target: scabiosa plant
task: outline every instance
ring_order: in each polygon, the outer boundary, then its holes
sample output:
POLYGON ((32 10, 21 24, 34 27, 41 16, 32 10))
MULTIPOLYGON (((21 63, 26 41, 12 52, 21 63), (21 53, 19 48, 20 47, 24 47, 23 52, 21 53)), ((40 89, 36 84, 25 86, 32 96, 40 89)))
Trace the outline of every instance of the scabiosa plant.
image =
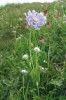
POLYGON ((40 30, 40 27, 46 24, 47 21, 46 16, 42 15, 44 14, 39 13, 34 10, 30 11, 30 9, 26 14, 26 20, 28 23, 28 25, 34 28, 36 29, 34 30, 40 30))

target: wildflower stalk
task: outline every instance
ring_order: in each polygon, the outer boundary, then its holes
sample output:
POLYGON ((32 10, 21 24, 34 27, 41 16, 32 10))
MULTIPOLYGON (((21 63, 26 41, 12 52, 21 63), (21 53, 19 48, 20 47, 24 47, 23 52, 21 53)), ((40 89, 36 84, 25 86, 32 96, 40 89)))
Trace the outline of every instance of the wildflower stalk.
POLYGON ((24 85, 25 87, 24 82, 24 74, 23 77, 23 97, 24 95, 24 85))
POLYGON ((40 83, 36 82, 37 88, 38 98, 39 96, 39 84, 40 83))
POLYGON ((49 43, 48 54, 48 68, 49 68, 50 56, 50 45, 49 43))
POLYGON ((30 69, 31 67, 31 32, 30 30, 29 39, 29 48, 30 60, 30 69))
POLYGON ((39 85, 37 88, 38 94, 38 98, 39 96, 39 85))
POLYGON ((36 67, 38 67, 38 61, 37 52, 36 55, 36 67))
MULTIPOLYGON (((38 98, 39 96, 39 82, 36 82, 37 88, 38 98)), ((36 67, 39 67, 38 61, 38 57, 36 52, 36 67)))

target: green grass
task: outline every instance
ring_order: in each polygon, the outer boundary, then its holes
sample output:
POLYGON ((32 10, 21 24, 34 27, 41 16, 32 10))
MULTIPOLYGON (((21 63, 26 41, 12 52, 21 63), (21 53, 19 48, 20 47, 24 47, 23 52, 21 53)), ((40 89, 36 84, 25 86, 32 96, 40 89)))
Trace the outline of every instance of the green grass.
POLYGON ((7 5, 3 7, 0 7, 0 100, 66 100, 66 1, 62 2, 55 2, 51 4, 34 3, 30 4, 15 4, 7 5), (30 30, 25 28, 26 19, 24 13, 28 11, 29 10, 33 10, 33 9, 37 11, 37 12, 41 12, 47 10, 49 14, 47 18, 47 22, 49 22, 51 26, 49 30, 47 27, 47 24, 44 26, 38 31, 37 31, 32 28, 31 29, 31 41, 30 38, 30 30), (35 46, 39 46, 41 50, 41 52, 37 55, 33 50, 35 46), (22 75, 21 72, 22 69, 26 69, 28 72, 29 73, 25 76, 22 75), (22 58, 22 57, 24 54, 28 54, 29 56, 28 60, 27 61, 23 59, 22 58), (44 43, 42 45, 40 42, 40 38, 42 38, 44 39, 44 43), (42 71, 39 69, 43 67, 45 69, 42 71), (38 82, 38 85, 36 85, 36 82, 38 82), (59 17, 57 20, 57 16, 59 17), (48 67, 48 70, 44 70, 47 69, 48 67), (44 61, 45 59, 46 63, 44 61), (65 18, 64 16, 65 14, 65 18), (20 36, 20 40, 19 38, 20 36))

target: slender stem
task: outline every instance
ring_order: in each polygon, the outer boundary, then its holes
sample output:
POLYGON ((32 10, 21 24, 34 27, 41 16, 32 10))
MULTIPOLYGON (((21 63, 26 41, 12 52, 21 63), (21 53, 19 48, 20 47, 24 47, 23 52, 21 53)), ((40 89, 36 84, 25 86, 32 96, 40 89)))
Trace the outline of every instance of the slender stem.
POLYGON ((23 97, 24 95, 24 85, 25 87, 24 82, 24 74, 23 77, 23 97))
POLYGON ((33 68, 34 66, 31 54, 31 38, 32 34, 31 36, 32 32, 30 29, 29 40, 29 49, 30 59, 29 64, 31 70, 32 66, 33 68))
POLYGON ((48 68, 49 68, 50 56, 50 45, 49 43, 48 55, 48 68))
POLYGON ((48 78, 48 74, 46 74, 46 93, 47 95, 47 90, 48 78))
POLYGON ((29 38, 29 47, 30 59, 30 69, 31 67, 31 33, 30 31, 29 38))
MULTIPOLYGON (((39 82, 36 82, 37 88, 38 98, 39 96, 39 82)), ((36 52, 36 67, 39 67, 38 62, 38 57, 36 52)))
POLYGON ((38 67, 38 61, 37 52, 36 55, 36 67, 38 67))
POLYGON ((39 97, 39 86, 37 87, 38 95, 39 97))
POLYGON ((40 83, 36 82, 37 88, 37 92, 39 97, 39 84, 40 83))

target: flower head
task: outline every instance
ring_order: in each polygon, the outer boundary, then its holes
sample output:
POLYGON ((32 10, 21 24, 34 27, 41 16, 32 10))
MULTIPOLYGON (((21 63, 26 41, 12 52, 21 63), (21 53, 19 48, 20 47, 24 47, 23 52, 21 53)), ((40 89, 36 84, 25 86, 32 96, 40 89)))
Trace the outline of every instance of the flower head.
POLYGON ((48 68, 45 68, 40 66, 40 68, 41 72, 42 72, 46 73, 48 70, 48 68))
POLYGON ((41 51, 39 47, 35 47, 34 50, 37 54, 38 53, 41 51))
POLYGON ((17 39, 16 37, 16 41, 17 41, 21 39, 20 35, 17 39))
POLYGON ((19 18, 19 21, 22 21, 22 18, 19 18))
POLYGON ((48 10, 44 10, 44 15, 47 16, 48 14, 48 10))
POLYGON ((40 43, 44 43, 44 39, 42 38, 40 38, 40 43))
POLYGON ((47 28, 50 29, 51 27, 51 25, 48 21, 47 26, 47 28))
POLYGON ((24 70, 21 70, 22 75, 23 74, 27 74, 28 72, 29 71, 22 69, 24 70))
POLYGON ((24 54, 22 58, 25 60, 28 60, 28 54, 24 54))
POLYGON ((46 16, 45 16, 40 13, 38 13, 34 10, 30 11, 28 11, 26 15, 26 21, 27 21, 29 26, 33 27, 37 30, 40 30, 40 27, 46 24, 46 16))
POLYGON ((29 27, 28 23, 25 23, 25 28, 28 29, 29 27))
POLYGON ((42 62, 47 63, 47 61, 45 60, 42 62))

